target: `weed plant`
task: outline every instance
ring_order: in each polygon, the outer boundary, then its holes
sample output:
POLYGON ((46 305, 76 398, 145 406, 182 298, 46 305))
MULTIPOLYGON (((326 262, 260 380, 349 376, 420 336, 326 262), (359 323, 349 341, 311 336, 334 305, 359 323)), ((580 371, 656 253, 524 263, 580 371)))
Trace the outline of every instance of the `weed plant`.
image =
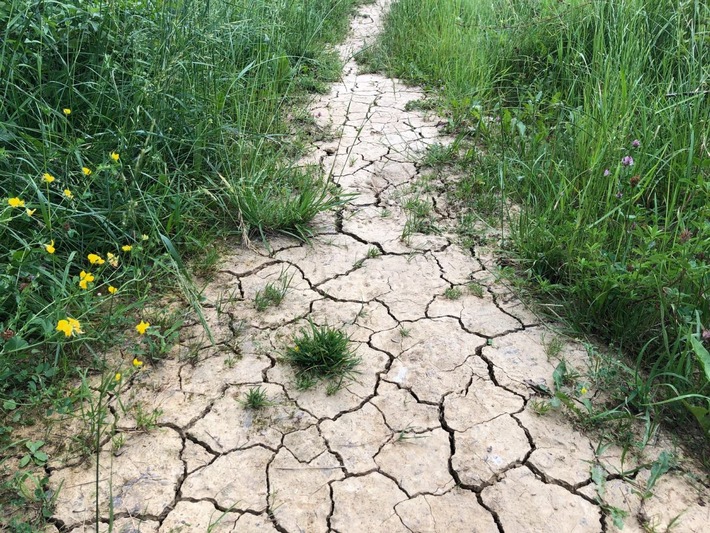
POLYGON ((317 326, 311 322, 308 328, 302 328, 299 334, 293 340, 293 345, 286 350, 285 359, 295 368, 298 388, 309 389, 321 380, 331 381, 327 391, 332 394, 340 388, 345 380, 354 377, 355 370, 361 361, 359 357, 355 355, 350 345, 350 339, 343 331, 327 326, 317 326))
POLYGON ((241 403, 246 408, 254 410, 258 410, 271 405, 271 404, 265 391, 260 387, 252 387, 247 392, 244 399, 241 403))
POLYGON ((484 209, 511 231, 513 252, 539 293, 561 305, 562 315, 580 329, 608 339, 629 356, 643 382, 642 410, 663 410, 674 417, 692 415, 706 435, 710 436, 710 301, 707 297, 710 278, 710 151, 710 84, 710 4, 693 0, 566 0, 477 1, 473 0, 401 0, 393 5, 379 43, 361 54, 364 63, 436 89, 442 108, 458 137, 455 151, 439 150, 430 157, 439 164, 457 161, 467 172, 452 194, 464 209, 484 209), (520 206, 520 212, 507 220, 510 202, 520 206))
POLYGON ((293 277, 293 273, 290 277, 283 271, 278 278, 277 282, 267 283, 263 290, 259 290, 254 297, 254 305, 256 310, 261 312, 271 306, 276 307, 280 305, 287 292, 293 277))

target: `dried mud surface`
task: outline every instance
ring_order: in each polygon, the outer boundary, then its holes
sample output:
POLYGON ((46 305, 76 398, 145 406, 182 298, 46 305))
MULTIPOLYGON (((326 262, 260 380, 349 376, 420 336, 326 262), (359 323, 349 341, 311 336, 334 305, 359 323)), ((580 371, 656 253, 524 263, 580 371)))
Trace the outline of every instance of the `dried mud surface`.
MULTIPOLYGON (((380 75, 359 74, 355 62, 348 59, 341 82, 311 106, 316 123, 340 133, 336 140, 319 142, 304 164, 320 164, 345 191, 359 194, 347 208, 317 217, 314 240, 307 244, 284 238, 273 239, 270 250, 260 245, 236 249, 225 257, 217 275, 205 288, 206 317, 216 336, 216 347, 206 339, 199 325, 185 327, 176 358, 139 372, 122 393, 123 405, 162 410, 154 430, 138 433, 129 415, 119 420, 126 442, 116 451, 108 441, 101 457, 98 489, 92 463, 53 458, 49 466, 51 488, 59 489, 52 529, 76 533, 95 530, 94 502, 98 491, 102 530, 108 530, 110 500, 118 532, 400 532, 610 532, 619 530, 603 510, 608 504, 628 513, 623 531, 707 531, 710 515, 707 491, 680 468, 659 479, 652 498, 642 500, 638 491, 650 474, 646 467, 622 477, 637 466, 613 447, 603 450, 559 414, 537 415, 531 406, 540 385, 551 387, 556 360, 549 360, 544 348, 545 327, 494 277, 492 257, 483 250, 461 250, 453 233, 454 225, 440 199, 412 190, 420 175, 418 159, 429 144, 449 141, 439 130, 440 118, 407 108, 407 103, 424 97, 421 91, 380 75), (329 396, 322 385, 305 392, 295 388, 293 371, 278 358, 308 318, 319 324, 344 328, 362 360, 356 379, 329 396), (402 236, 407 217, 402 203, 413 194, 433 202, 439 234, 402 236), (258 313, 254 308, 254 294, 285 272, 293 278, 282 305, 258 313), (241 402, 247 390, 258 385, 266 392, 271 405, 259 411, 246 410, 241 402), (603 501, 590 474, 596 465, 607 479, 603 501), (450 300, 443 295, 448 288, 461 288, 462 297, 450 300), (484 288, 480 297, 466 289, 473 279, 484 288)), ((346 60, 375 34, 390 0, 379 0, 354 16, 350 38, 338 49, 346 60)), ((568 342, 561 353, 570 366, 585 366, 583 347, 568 342)))

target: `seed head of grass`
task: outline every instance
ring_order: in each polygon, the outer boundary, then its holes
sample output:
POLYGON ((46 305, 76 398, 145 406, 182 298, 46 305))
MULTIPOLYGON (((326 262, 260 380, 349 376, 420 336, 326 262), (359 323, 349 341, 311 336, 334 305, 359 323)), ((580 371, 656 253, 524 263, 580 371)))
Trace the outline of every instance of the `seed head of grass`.
POLYGON ((286 350, 285 359, 295 368, 296 374, 297 386, 302 389, 311 388, 318 380, 326 380, 331 381, 328 391, 330 395, 340 388, 344 380, 352 377, 356 373, 355 368, 362 360, 355 355, 350 347, 350 339, 343 331, 327 326, 317 326, 311 322, 308 328, 302 328, 300 334, 293 339, 293 345, 286 350))

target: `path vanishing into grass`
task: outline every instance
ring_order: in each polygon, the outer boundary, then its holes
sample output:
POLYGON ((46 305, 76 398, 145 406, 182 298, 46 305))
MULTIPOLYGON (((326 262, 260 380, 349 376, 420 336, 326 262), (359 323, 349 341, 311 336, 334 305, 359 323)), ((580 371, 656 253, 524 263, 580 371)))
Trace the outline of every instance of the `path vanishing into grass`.
MULTIPOLYGON (((495 258, 484 249, 461 250, 454 232, 455 220, 439 194, 447 178, 426 179, 417 161, 429 144, 447 142, 439 130, 440 119, 407 106, 423 97, 423 92, 379 75, 359 74, 355 62, 348 60, 341 81, 311 106, 316 123, 339 134, 317 144, 307 163, 319 163, 345 192, 358 194, 341 212, 318 216, 311 243, 274 237, 268 249, 258 243, 232 249, 204 291, 206 317, 218 344, 212 346, 199 323, 183 328, 175 357, 134 374, 121 393, 119 437, 107 442, 100 457, 98 496, 102 531, 107 531, 112 506, 115 531, 311 532, 612 532, 623 522, 625 532, 654 531, 705 531, 710 518, 707 494, 692 483, 692 468, 675 468, 656 479, 671 443, 659 438, 639 456, 581 433, 557 410, 540 414, 544 391, 554 388, 553 373, 563 357, 569 372, 586 370, 589 356, 582 346, 567 341, 550 351, 551 332, 496 278, 495 258), (345 330, 359 358, 358 374, 335 393, 324 384, 299 391, 292 368, 281 357, 308 322, 345 330), (269 285, 276 286, 287 285, 282 303, 259 312, 253 301, 269 285), (243 403, 249 390, 265 392, 267 406, 249 410, 243 403), (148 425, 145 417, 156 409, 159 416, 148 425)), ((92 464, 52 452, 49 485, 58 492, 53 530, 72 532, 95 531, 96 487, 92 464)), ((340 52, 346 60, 374 36, 389 0, 362 7, 340 52)), ((584 389, 582 397, 593 398, 602 393, 584 389)))

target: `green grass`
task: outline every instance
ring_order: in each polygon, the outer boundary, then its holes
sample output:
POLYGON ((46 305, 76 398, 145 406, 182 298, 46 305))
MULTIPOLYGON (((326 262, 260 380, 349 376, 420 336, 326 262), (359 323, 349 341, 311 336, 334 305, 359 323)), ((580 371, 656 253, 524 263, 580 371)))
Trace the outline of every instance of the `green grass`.
POLYGON ((283 271, 276 282, 267 283, 262 290, 258 290, 254 298, 254 305, 256 310, 261 312, 272 306, 275 307, 279 306, 286 294, 290 285, 293 275, 289 276, 283 271))
POLYGON ((346 379, 351 379, 356 373, 356 368, 361 361, 359 357, 355 355, 350 345, 350 339, 343 331, 327 326, 320 326, 310 323, 309 328, 302 328, 299 335, 293 338, 293 346, 288 347, 285 353, 285 359, 295 368, 298 388, 309 389, 321 380, 329 381, 328 393, 332 394, 338 390, 346 379))
POLYGON ((444 292, 444 297, 450 300, 458 300, 463 294, 462 290, 458 287, 448 287, 444 292))
POLYGON ((265 391, 260 387, 252 387, 247 392, 241 403, 246 409, 258 410, 271 405, 271 404, 265 391))
POLYGON ((710 306, 708 298, 710 246, 710 157, 708 152, 710 36, 708 28, 710 5, 696 1, 588 0, 550 1, 400 0, 393 5, 378 43, 360 55, 363 63, 435 89, 439 105, 457 139, 455 151, 438 148, 430 153, 429 162, 439 166, 455 164, 466 175, 449 194, 462 210, 462 219, 472 220, 474 210, 504 230, 523 273, 539 295, 555 302, 560 314, 577 328, 611 341, 643 378, 642 410, 669 416, 682 424, 688 415, 710 437, 710 359, 702 333, 710 329, 710 306), (510 218, 508 204, 520 205, 520 213, 510 218))

